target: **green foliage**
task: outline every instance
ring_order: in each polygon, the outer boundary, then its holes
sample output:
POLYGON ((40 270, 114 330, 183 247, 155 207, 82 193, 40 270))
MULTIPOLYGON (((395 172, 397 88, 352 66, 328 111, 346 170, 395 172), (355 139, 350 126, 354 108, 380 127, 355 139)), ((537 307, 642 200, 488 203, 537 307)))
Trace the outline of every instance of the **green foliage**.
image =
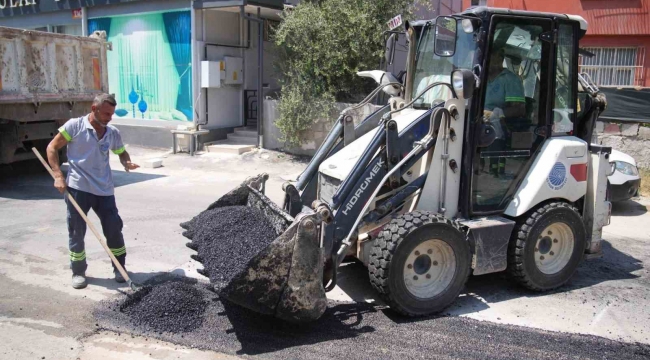
POLYGON ((281 74, 282 91, 279 108, 280 116, 276 123, 288 145, 295 146, 301 144, 300 133, 309 128, 314 121, 328 117, 335 101, 354 101, 371 90, 376 84, 355 75, 359 71, 377 69, 383 54, 383 32, 387 30, 387 21, 396 15, 401 13, 404 20, 411 17, 413 0, 307 0, 301 2, 296 8, 285 14, 283 20, 274 35, 274 41, 278 49, 278 57, 276 63, 277 74, 281 74))
POLYGON ((309 80, 296 73, 290 82, 286 82, 283 87, 281 97, 278 106, 280 117, 276 122, 276 125, 282 134, 281 140, 291 147, 298 147, 302 142, 302 136, 304 131, 309 129, 316 120, 327 118, 333 109, 335 100, 333 95, 325 91, 321 87, 316 84, 310 83, 309 80))

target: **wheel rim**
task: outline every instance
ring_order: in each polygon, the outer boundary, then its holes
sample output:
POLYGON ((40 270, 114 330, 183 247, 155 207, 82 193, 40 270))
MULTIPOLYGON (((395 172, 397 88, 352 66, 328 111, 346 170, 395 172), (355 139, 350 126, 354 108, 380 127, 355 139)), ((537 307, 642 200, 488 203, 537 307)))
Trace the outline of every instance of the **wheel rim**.
POLYGON ((543 274, 555 274, 563 270, 570 260, 573 252, 574 244, 574 235, 570 227, 566 224, 558 222, 550 225, 541 232, 536 243, 534 252, 536 266, 543 274))
POLYGON ((436 239, 432 239, 421 243, 409 254, 404 266, 404 282, 407 290, 414 296, 418 298, 426 299, 434 297, 443 292, 452 282, 456 267, 456 261, 454 251, 446 242, 436 239))

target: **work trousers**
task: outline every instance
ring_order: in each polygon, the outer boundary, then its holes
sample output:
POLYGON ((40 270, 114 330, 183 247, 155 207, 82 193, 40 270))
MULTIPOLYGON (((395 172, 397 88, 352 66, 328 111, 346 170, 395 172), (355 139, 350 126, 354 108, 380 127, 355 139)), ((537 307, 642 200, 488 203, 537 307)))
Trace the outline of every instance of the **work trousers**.
MULTIPOLYGON (((118 213, 114 196, 98 196, 93 194, 68 187, 67 189, 86 215, 91 208, 96 213, 100 220, 103 232, 110 250, 120 263, 121 265, 125 265, 126 250, 122 233, 123 223, 118 213)), ((86 231, 87 224, 66 196, 67 212, 67 220, 69 235, 70 266, 74 275, 84 275, 87 268, 84 239, 86 231)))

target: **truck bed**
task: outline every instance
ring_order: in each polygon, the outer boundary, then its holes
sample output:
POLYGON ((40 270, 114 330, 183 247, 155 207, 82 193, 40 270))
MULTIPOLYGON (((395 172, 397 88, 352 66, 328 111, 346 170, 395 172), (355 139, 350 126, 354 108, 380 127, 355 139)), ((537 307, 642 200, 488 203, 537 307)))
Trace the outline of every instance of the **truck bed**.
POLYGON ((100 39, 2 27, 0 27, 0 119, 28 122, 64 119, 79 116, 88 112, 91 102, 95 95, 108 91, 107 59, 106 52, 110 47, 110 43, 100 39))

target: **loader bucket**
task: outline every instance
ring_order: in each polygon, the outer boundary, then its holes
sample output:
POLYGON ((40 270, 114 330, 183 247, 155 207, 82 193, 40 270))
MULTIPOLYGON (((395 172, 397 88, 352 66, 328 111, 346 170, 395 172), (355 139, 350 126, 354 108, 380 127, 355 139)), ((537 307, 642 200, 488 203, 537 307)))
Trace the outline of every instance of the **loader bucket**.
MULTIPOLYGON (((327 302, 323 285, 323 255, 320 243, 318 225, 322 220, 317 212, 299 214, 295 219, 285 212, 262 193, 267 176, 264 174, 248 180, 215 202, 205 211, 231 206, 244 206, 253 207, 261 211, 276 231, 277 237, 265 248, 251 259, 243 269, 231 279, 229 283, 217 290, 220 296, 231 302, 260 313, 271 315, 290 322, 306 322, 318 319, 325 311, 327 302)), ((180 225, 187 230, 184 235, 192 239, 193 220, 180 225)), ((187 246, 195 250, 197 246, 190 242, 187 246)), ((192 257, 201 262, 207 259, 192 257)))

